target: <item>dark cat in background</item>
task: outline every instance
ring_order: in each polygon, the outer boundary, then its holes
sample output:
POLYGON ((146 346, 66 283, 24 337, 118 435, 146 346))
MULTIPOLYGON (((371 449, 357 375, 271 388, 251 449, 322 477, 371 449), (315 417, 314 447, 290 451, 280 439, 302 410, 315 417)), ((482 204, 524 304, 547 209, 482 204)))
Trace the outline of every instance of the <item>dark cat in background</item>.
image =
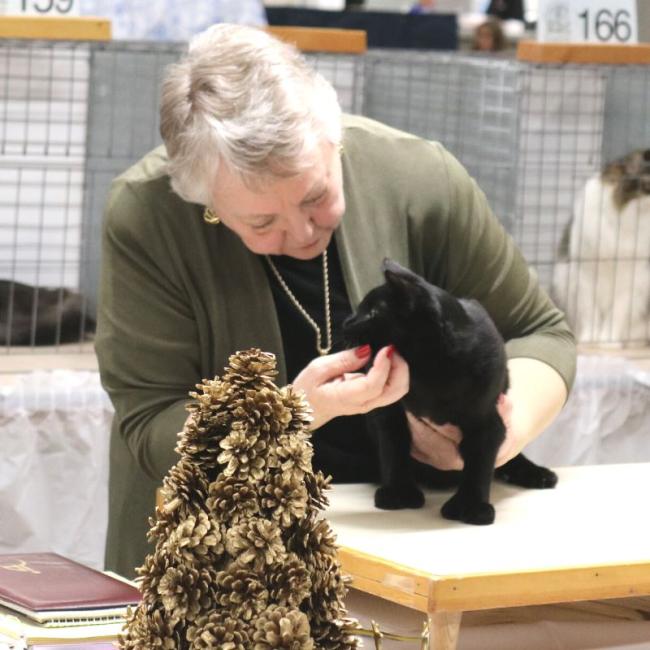
POLYGON ((40 346, 83 341, 95 328, 95 321, 85 312, 82 295, 65 288, 49 288, 37 287, 9 280, 0 280, 0 346, 5 345, 17 346, 28 345, 40 346))
POLYGON ((491 524, 496 514, 490 502, 490 487, 493 475, 513 484, 533 488, 550 488, 555 486, 558 477, 551 471, 536 465, 520 454, 495 471, 494 464, 498 450, 505 437, 505 426, 497 411, 497 400, 509 387, 504 342, 485 309, 476 300, 458 299, 391 260, 385 260, 383 264, 385 283, 371 290, 361 302, 357 312, 344 323, 344 337, 352 344, 370 344, 374 352, 391 343, 410 366, 410 390, 400 403, 377 409, 368 414, 368 426, 378 445, 381 483, 375 494, 375 503, 378 508, 391 509, 421 507, 425 499, 415 480, 416 469, 458 479, 458 491, 442 506, 442 516, 472 524, 491 524), (405 409, 414 415, 438 423, 453 423, 461 429, 462 437, 459 450, 465 466, 461 472, 442 472, 421 464, 410 457, 410 436, 405 409))

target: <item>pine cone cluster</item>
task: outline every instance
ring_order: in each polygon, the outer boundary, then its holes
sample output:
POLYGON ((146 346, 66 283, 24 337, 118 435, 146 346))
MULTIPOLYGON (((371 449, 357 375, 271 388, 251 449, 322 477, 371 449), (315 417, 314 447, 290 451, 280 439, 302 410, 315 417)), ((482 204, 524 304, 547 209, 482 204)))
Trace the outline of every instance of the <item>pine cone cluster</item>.
POLYGON ((124 650, 151 648, 189 650, 217 648, 229 650, 352 650, 358 641, 347 632, 343 600, 346 590, 337 559, 334 535, 321 512, 327 504, 329 479, 311 469, 312 449, 307 428, 312 418, 304 399, 290 387, 278 388, 273 381, 277 375, 275 357, 256 348, 232 355, 222 377, 200 383, 188 408, 191 414, 176 447, 180 457, 163 482, 164 504, 158 508, 147 537, 156 547, 138 570, 143 597, 140 605, 129 613, 125 630, 118 641, 124 650))

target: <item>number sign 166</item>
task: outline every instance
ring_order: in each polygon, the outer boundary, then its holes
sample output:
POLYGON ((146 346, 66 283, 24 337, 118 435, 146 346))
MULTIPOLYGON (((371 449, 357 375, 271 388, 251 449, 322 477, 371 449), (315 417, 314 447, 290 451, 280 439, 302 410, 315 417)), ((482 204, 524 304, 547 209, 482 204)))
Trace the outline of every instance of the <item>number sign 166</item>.
POLYGON ((613 12, 607 9, 601 9, 597 11, 592 11, 586 9, 578 15, 582 21, 584 32, 584 38, 586 41, 591 40, 595 37, 598 41, 607 42, 614 40, 623 43, 629 41, 632 35, 632 26, 631 22, 632 18, 629 11, 623 9, 613 12))

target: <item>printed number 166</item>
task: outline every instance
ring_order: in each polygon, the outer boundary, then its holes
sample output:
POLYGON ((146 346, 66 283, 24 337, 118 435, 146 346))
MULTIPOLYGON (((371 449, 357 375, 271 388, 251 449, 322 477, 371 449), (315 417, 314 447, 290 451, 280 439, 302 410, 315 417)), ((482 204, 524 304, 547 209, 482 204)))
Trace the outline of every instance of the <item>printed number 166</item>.
MULTIPOLYGON (((608 41, 614 37, 617 41, 622 42, 628 41, 631 35, 630 14, 627 10, 622 9, 613 14, 610 10, 602 9, 595 14, 593 25, 596 37, 599 41, 608 41)), ((590 21, 590 13, 588 9, 577 16, 584 20, 584 36, 587 41, 589 39, 590 21)))

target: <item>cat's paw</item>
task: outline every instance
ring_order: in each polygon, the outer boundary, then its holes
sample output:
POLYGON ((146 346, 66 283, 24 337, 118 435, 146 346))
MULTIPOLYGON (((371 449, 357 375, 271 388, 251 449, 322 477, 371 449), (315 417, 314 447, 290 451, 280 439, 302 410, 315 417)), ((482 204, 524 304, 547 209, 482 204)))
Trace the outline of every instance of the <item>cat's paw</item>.
POLYGON ((493 506, 487 502, 479 502, 468 499, 460 494, 456 494, 443 505, 441 511, 442 516, 451 520, 455 520, 474 525, 488 525, 493 523, 495 518, 495 511, 493 506))
POLYGON ((418 487, 413 485, 405 486, 383 486, 378 488, 375 493, 375 506, 381 509, 394 510, 408 508, 421 508, 424 504, 424 495, 418 487))
POLYGON ((526 475, 518 477, 517 485, 533 489, 547 489, 554 488, 558 481, 558 477, 556 473, 546 467, 538 466, 535 471, 527 473, 526 475))
POLYGON ((554 488, 558 481, 558 477, 556 473, 545 467, 534 464, 526 458, 520 455, 504 465, 495 470, 495 477, 498 479, 510 484, 532 489, 547 489, 554 488))

